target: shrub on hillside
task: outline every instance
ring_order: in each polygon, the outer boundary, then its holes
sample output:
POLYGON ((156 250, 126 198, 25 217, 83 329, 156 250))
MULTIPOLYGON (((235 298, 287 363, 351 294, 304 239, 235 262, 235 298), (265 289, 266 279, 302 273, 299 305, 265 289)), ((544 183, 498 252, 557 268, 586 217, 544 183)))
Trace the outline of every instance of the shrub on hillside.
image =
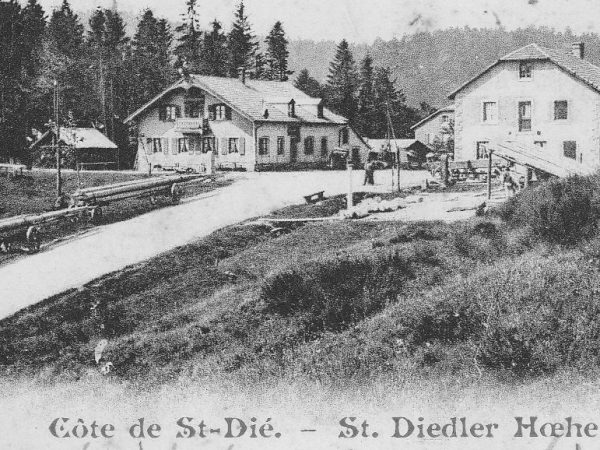
POLYGON ((498 207, 495 211, 504 220, 515 226, 527 226, 537 236, 551 243, 572 244, 592 235, 597 231, 597 222, 600 217, 600 178, 597 174, 593 176, 574 176, 562 179, 557 179, 544 183, 533 189, 525 190, 498 207))
POLYGON ((387 302, 394 301, 400 291, 404 280, 413 276, 410 263, 398 252, 379 253, 372 257, 342 257, 324 261, 316 261, 308 263, 301 268, 290 268, 275 274, 266 280, 262 287, 260 298, 265 303, 267 312, 288 316, 294 314, 301 314, 305 316, 309 328, 313 331, 329 330, 334 331, 343 329, 350 324, 355 323, 383 308, 387 302))
POLYGON ((489 367, 507 369, 520 374, 537 374, 554 370, 563 365, 599 364, 600 360, 600 302, 597 295, 600 285, 597 269, 583 265, 579 253, 555 258, 531 257, 517 261, 508 261, 481 271, 473 276, 440 288, 430 298, 403 306, 399 325, 407 332, 412 344, 419 347, 428 342, 442 342, 448 344, 470 341, 477 350, 473 356, 477 362, 489 367))

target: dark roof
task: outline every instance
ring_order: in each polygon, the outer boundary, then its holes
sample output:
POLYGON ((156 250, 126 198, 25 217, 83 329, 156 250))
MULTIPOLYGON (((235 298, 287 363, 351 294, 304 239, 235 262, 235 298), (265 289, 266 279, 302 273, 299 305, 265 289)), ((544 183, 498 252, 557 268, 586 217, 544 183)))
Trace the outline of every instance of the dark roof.
POLYGON ((500 63, 508 61, 519 61, 530 60, 550 61, 572 76, 583 82, 596 91, 600 92, 600 67, 589 62, 572 54, 570 50, 552 49, 539 46, 538 44, 533 43, 516 50, 506 55, 487 68, 482 72, 464 84, 449 95, 449 99, 454 99, 456 94, 474 81, 500 63))
POLYGON ((124 122, 129 122, 149 108, 170 92, 179 89, 188 89, 192 87, 197 87, 204 90, 225 103, 242 115, 252 121, 329 124, 347 124, 347 119, 332 112, 325 107, 323 111, 323 118, 319 118, 316 113, 316 107, 322 100, 310 97, 295 87, 291 83, 285 82, 254 80, 248 79, 244 82, 236 78, 231 78, 195 75, 190 75, 188 79, 182 79, 167 89, 128 117, 124 122), (296 117, 289 117, 287 113, 287 105, 292 99, 296 102, 296 117), (265 110, 269 112, 265 118, 265 110))
POLYGON ((440 114, 444 112, 454 112, 455 108, 454 103, 443 108, 441 108, 435 111, 434 112, 418 122, 412 126, 411 127, 410 129, 414 129, 426 122, 434 118, 440 114))

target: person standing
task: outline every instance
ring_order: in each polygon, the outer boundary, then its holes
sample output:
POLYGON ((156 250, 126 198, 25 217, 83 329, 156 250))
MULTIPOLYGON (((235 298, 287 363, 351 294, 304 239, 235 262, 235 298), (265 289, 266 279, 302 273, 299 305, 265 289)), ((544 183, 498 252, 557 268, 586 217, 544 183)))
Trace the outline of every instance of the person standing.
POLYGON ((502 176, 502 180, 505 191, 507 197, 511 197, 515 195, 516 189, 515 190, 516 184, 513 177, 509 167, 506 167, 504 172, 502 176))
POLYGON ((364 181, 363 185, 374 185, 374 167, 373 163, 369 158, 365 164, 365 170, 364 181))

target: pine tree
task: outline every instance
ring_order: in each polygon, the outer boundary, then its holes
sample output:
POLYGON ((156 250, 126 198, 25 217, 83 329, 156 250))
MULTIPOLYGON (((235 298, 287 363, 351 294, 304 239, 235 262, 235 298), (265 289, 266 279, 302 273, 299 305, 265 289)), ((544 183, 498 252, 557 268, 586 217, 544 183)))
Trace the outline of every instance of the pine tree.
POLYGON ((146 9, 139 22, 132 44, 132 53, 128 63, 128 72, 132 78, 130 94, 132 101, 132 108, 137 108, 162 91, 174 78, 174 73, 170 64, 170 48, 172 41, 172 37, 168 23, 164 19, 158 20, 150 9, 146 9))
POLYGON ((48 26, 48 38, 57 52, 70 58, 74 58, 81 55, 84 39, 84 30, 78 16, 72 10, 67 0, 63 0, 60 9, 54 10, 51 16, 48 26))
POLYGON ((264 80, 272 80, 272 73, 269 67, 269 64, 265 56, 261 51, 257 51, 254 57, 254 68, 250 71, 250 75, 253 79, 264 80))
POLYGON ((131 108, 127 94, 129 90, 128 78, 125 74, 125 58, 129 53, 129 39, 126 35, 124 22, 118 11, 96 9, 90 20, 90 30, 88 34, 88 43, 91 50, 92 61, 98 74, 97 84, 99 92, 98 98, 102 111, 100 116, 107 136, 113 140, 118 139, 116 130, 119 119, 123 119, 131 108))
POLYGON ((187 10, 182 24, 176 28, 176 32, 179 34, 178 43, 175 49, 175 54, 177 58, 175 65, 176 68, 184 68, 190 72, 195 73, 201 73, 202 35, 199 23, 199 15, 197 9, 197 0, 186 0, 187 10))
POLYGON ((417 111, 407 106, 405 96, 401 91, 396 88, 395 81, 391 77, 391 70, 388 68, 377 68, 375 71, 374 86, 375 96, 375 117, 373 133, 375 137, 384 138, 387 134, 387 112, 389 107, 389 111, 395 137, 398 138, 404 138, 410 136, 410 127, 417 121, 418 115, 417 111))
POLYGON ((361 61, 360 79, 360 83, 358 95, 358 108, 357 117, 355 122, 357 130, 360 135, 367 137, 374 137, 374 123, 376 120, 376 113, 374 83, 374 76, 373 61, 369 54, 361 61))
POLYGON ((227 66, 227 61, 228 57, 227 50, 227 38, 222 31, 221 23, 215 19, 211 24, 212 28, 209 32, 205 32, 204 35, 202 57, 202 66, 204 75, 219 76, 227 76, 228 71, 227 66))
POLYGON ((287 48, 288 44, 281 21, 277 21, 268 35, 265 40, 267 47, 266 59, 268 66, 268 78, 272 80, 287 81, 289 77, 293 72, 288 71, 288 60, 289 52, 287 48))
POLYGON ((354 121, 357 109, 357 102, 356 95, 358 84, 358 76, 353 56, 346 40, 342 40, 338 46, 334 59, 330 64, 329 73, 325 90, 328 104, 334 111, 350 120, 351 124, 354 121))
POLYGON ((22 40, 24 30, 22 16, 22 8, 16 0, 10 0, 6 2, 0 2, 0 60, 3 64, 0 64, 0 143, 0 158, 4 158, 18 155, 19 151, 25 144, 25 132, 22 122, 24 118, 23 102, 24 98, 21 81, 22 62, 25 56, 23 51, 22 40))
POLYGON ((235 19, 231 30, 228 36, 228 42, 229 58, 228 63, 229 69, 228 69, 230 77, 237 77, 238 73, 238 69, 243 68, 252 72, 255 70, 255 63, 254 59, 257 49, 257 45, 245 12, 246 11, 242 0, 235 11, 235 19))
POLYGON ((297 78, 294 83, 294 86, 302 91, 311 97, 318 98, 322 98, 322 88, 319 82, 315 79, 310 76, 309 72, 306 68, 301 70, 297 78))
POLYGON ((32 77, 34 76, 39 67, 42 50, 42 40, 46 26, 45 12, 36 0, 29 0, 22 12, 22 18, 24 31, 21 44, 22 50, 26 56, 23 61, 27 76, 32 77))
POLYGON ((44 39, 44 51, 41 64, 41 74, 38 80, 39 102, 44 105, 45 115, 47 120, 53 117, 53 101, 54 81, 58 81, 61 91, 61 100, 62 110, 66 113, 70 113, 78 123, 87 124, 89 119, 95 116, 96 111, 93 107, 95 100, 94 94, 90 89, 90 80, 88 75, 90 62, 84 46, 84 29, 78 17, 72 10, 67 0, 63 0, 60 8, 53 11, 49 21, 44 39))

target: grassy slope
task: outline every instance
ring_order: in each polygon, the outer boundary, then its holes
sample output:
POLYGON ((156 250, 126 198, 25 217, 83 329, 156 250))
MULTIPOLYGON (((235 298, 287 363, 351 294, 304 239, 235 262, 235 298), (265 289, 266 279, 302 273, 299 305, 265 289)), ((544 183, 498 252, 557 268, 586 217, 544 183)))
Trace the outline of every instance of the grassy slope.
MULTIPOLYGON (((460 224, 347 222, 307 225, 276 239, 260 226, 236 226, 221 230, 204 239, 52 299, 0 322, 0 363, 6 371, 78 377, 93 369, 93 348, 101 337, 110 340, 104 356, 115 365, 115 376, 126 379, 150 379, 160 383, 183 377, 232 378, 246 380, 301 376, 334 383, 342 379, 438 374, 454 377, 487 373, 523 376, 544 374, 562 368, 590 369, 598 366, 600 330, 598 323, 600 282, 599 271, 600 242, 592 233, 584 241, 565 247, 531 232, 531 228, 517 221, 520 199, 500 213, 504 218, 473 219, 460 224)), ((315 215, 334 212, 342 203, 338 197, 322 205, 287 208, 281 215, 315 215)), ((573 204, 566 192, 562 201, 552 200, 551 205, 573 204)), ((530 209, 535 209, 532 198, 524 197, 530 209)), ((561 191, 551 185, 550 192, 561 191)))

